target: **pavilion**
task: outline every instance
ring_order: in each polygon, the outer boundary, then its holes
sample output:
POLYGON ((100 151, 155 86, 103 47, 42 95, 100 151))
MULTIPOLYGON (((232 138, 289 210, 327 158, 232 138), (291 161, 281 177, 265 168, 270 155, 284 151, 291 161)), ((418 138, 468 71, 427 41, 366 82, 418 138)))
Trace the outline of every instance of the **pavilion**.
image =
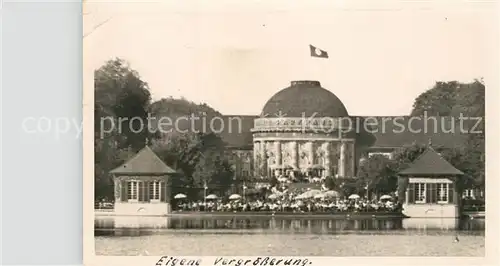
POLYGON ((171 212, 171 196, 169 184, 169 179, 176 174, 175 170, 168 166, 147 146, 140 150, 137 154, 120 166, 109 172, 113 175, 114 183, 115 204, 114 209, 116 215, 165 215, 171 212))
POLYGON ((405 193, 405 200, 403 204, 404 214, 410 217, 441 218, 456 218, 460 216, 459 206, 460 198, 456 186, 456 180, 464 174, 447 161, 429 145, 426 150, 409 165, 409 167, 399 173, 400 177, 405 179, 407 185, 405 193))

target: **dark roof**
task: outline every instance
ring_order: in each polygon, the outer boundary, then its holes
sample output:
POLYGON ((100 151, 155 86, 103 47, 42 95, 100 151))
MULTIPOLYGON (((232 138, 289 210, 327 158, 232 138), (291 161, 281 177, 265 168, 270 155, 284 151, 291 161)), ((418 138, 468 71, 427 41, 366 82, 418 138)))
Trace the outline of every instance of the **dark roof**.
POLYGON ((223 116, 224 124, 224 130, 219 134, 223 140, 229 148, 234 148, 251 149, 253 142, 253 136, 251 130, 254 125, 254 119, 260 118, 257 116, 234 116, 223 116))
MULTIPOLYGON (((397 148, 414 143, 417 144, 426 144, 431 140, 436 146, 453 147, 457 144, 462 143, 467 139, 467 133, 460 130, 460 122, 457 118, 449 117, 435 117, 429 118, 421 117, 399 116, 393 117, 353 117, 360 121, 361 127, 361 138, 357 141, 362 141, 370 147, 374 149, 381 148, 397 148), (366 125, 367 129, 365 132, 362 125, 366 125)), ((475 124, 470 121, 463 121, 463 129, 469 129, 475 124)))
POLYGON ((290 86, 278 92, 268 100, 263 109, 262 114, 267 116, 274 117, 280 114, 286 117, 301 117, 304 115, 308 117, 316 114, 316 117, 344 117, 348 116, 347 110, 339 98, 331 92, 321 87, 320 82, 316 81, 292 81, 290 86))
MULTIPOLYGON (((430 138, 435 146, 447 147, 450 148, 466 141, 467 136, 467 132, 460 132, 459 122, 458 119, 450 117, 435 117, 436 125, 433 120, 417 119, 407 116, 400 117, 352 117, 352 119, 357 119, 361 125, 360 129, 365 132, 360 132, 357 137, 359 142, 371 149, 391 149, 398 148, 415 143, 424 145, 428 143, 430 138), (455 132, 445 132, 451 128, 455 123, 455 132), (363 120, 367 124, 368 131, 363 130, 363 120)), ((252 147, 253 142, 252 133, 250 130, 253 126, 253 121, 259 116, 224 116, 224 130, 219 134, 230 148, 248 149, 252 147), (233 122, 229 122, 231 118, 233 122)), ((475 121, 471 120, 469 122, 464 121, 464 128, 469 129, 474 126, 475 121)))
POLYGON ((172 174, 177 173, 172 168, 168 166, 147 146, 142 149, 136 154, 122 165, 112 170, 110 173, 115 174, 133 175, 134 174, 148 174, 157 175, 168 174, 172 174))
POLYGON ((411 163, 409 167, 398 173, 401 175, 414 175, 423 176, 454 175, 463 175, 463 172, 457 169, 447 161, 431 147, 429 146, 420 156, 411 163))

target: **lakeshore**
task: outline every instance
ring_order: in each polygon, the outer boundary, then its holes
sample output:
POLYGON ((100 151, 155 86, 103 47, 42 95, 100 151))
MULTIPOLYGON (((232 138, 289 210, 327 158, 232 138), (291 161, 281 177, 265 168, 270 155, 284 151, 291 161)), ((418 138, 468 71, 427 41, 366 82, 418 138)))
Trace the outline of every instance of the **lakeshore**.
MULTIPOLYGON (((300 219, 300 218, 307 219, 381 219, 404 218, 412 218, 400 212, 356 212, 334 213, 286 212, 258 211, 260 212, 217 212, 189 211, 175 211, 169 214, 163 215, 151 215, 129 214, 117 214, 111 209, 99 209, 94 212, 95 217, 117 217, 121 216, 126 217, 180 217, 203 218, 214 218, 237 217, 245 218, 262 217, 274 217, 300 219)), ((462 218, 477 219, 485 219, 486 216, 485 211, 466 211, 461 214, 462 218)))
POLYGON ((360 212, 332 213, 308 213, 286 212, 174 212, 173 215, 180 217, 270 217, 291 218, 295 219, 300 218, 305 218, 309 219, 313 218, 322 219, 354 219, 389 218, 406 218, 405 214, 399 213, 369 212, 364 213, 360 212))
POLYGON ((179 217, 202 218, 215 218, 236 217, 240 218, 269 217, 291 218, 296 219, 304 218, 311 219, 376 219, 381 218, 385 219, 398 218, 409 218, 409 217, 400 212, 349 212, 335 213, 313 212, 279 212, 265 211, 231 212, 222 212, 214 211, 216 212, 193 211, 175 211, 169 214, 161 215, 122 214, 116 214, 110 209, 106 210, 95 210, 95 217, 117 217, 121 216, 126 217, 179 217))
POLYGON ((389 218, 365 219, 358 217, 350 219, 315 216, 295 216, 289 215, 261 216, 202 216, 194 214, 174 215, 167 217, 110 217, 95 217, 95 227, 96 253, 100 255, 160 255, 168 253, 182 255, 238 255, 242 256, 275 254, 294 256, 308 254, 320 256, 332 255, 343 256, 410 256, 452 256, 456 255, 477 256, 484 256, 484 219, 449 219, 389 218), (460 245, 454 242, 455 237, 460 238, 460 245), (406 248, 393 248, 402 245, 406 248))

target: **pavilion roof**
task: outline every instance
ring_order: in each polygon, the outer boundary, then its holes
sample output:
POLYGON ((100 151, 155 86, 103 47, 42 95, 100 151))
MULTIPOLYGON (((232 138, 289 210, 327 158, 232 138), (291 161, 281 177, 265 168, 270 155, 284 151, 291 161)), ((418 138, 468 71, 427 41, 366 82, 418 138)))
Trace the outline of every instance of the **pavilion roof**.
POLYGON ((420 156, 411 163, 409 167, 398 173, 401 175, 430 176, 449 175, 463 175, 463 172, 457 169, 445 159, 431 147, 429 146, 420 156))
POLYGON ((109 172, 115 174, 122 174, 126 175, 139 174, 151 174, 156 175, 169 174, 173 174, 177 172, 170 167, 165 164, 154 152, 150 147, 146 145, 143 149, 142 149, 135 155, 120 166, 109 172))

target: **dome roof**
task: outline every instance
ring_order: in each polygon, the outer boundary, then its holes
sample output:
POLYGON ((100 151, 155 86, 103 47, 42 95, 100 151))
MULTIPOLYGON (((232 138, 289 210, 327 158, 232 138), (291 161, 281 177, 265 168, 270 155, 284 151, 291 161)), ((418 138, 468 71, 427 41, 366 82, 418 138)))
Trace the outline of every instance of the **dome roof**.
POLYGON ((289 117, 301 117, 304 115, 308 117, 315 115, 315 117, 344 117, 348 116, 347 110, 338 97, 331 92, 321 87, 320 81, 292 81, 291 86, 280 91, 270 98, 263 108, 263 113, 261 114, 271 117, 276 117, 281 112, 282 116, 289 117))

